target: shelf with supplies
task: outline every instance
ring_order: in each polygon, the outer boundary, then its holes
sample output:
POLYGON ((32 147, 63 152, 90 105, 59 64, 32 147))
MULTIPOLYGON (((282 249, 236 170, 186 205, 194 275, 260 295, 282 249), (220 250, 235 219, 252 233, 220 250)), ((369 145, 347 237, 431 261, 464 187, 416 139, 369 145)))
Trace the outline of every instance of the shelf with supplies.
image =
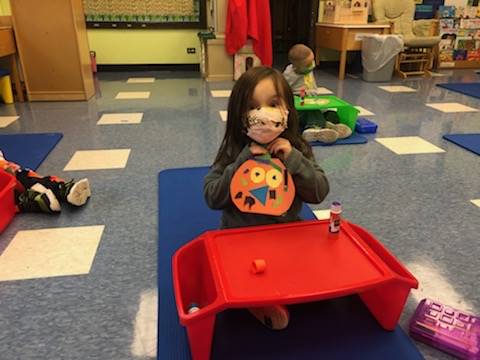
POLYGON ((464 7, 456 6, 440 6, 438 11, 441 40, 439 46, 439 68, 461 69, 462 68, 480 68, 480 7, 476 6, 468 6, 464 7))

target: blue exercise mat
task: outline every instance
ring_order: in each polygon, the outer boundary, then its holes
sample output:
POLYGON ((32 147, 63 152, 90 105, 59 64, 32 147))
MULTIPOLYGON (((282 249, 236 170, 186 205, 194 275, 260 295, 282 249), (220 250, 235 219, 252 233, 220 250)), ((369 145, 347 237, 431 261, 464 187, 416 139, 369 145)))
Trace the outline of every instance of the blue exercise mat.
MULTIPOLYGON (((313 303, 291 306, 291 319, 289 327, 283 331, 269 331, 245 310, 227 310, 217 316, 212 352, 212 360, 244 360, 321 359, 387 359, 392 360, 423 359, 412 341, 398 326, 394 332, 384 331, 370 314, 368 310, 357 296, 342 298, 313 303)), ((191 360, 186 331, 179 322, 174 297, 172 279, 172 256, 177 249, 207 230, 217 228, 220 223, 220 211, 209 210, 203 198, 203 179, 209 168, 172 169, 159 172, 159 223, 158 276, 159 302, 158 327, 158 360, 191 360)), ((306 219, 313 219, 314 215, 306 205, 301 214, 306 219)))
POLYGON ((471 96, 476 98, 480 98, 480 82, 476 82, 478 83, 449 83, 437 84, 437 86, 456 92, 458 92, 468 96, 471 96))
POLYGON ((480 156, 480 133, 478 134, 448 134, 443 136, 443 138, 449 141, 454 143, 459 146, 476 154, 480 156))
POLYGON ((14 134, 0 135, 0 150, 4 153, 4 157, 8 160, 16 163, 25 168, 36 170, 61 139, 64 135, 60 133, 37 133, 33 134, 23 133, 21 134, 14 134))
POLYGON ((354 132, 351 136, 345 139, 340 139, 336 141, 337 142, 331 144, 323 143, 318 141, 312 142, 310 142, 311 146, 328 146, 343 145, 364 144, 368 142, 368 139, 364 136, 354 132))

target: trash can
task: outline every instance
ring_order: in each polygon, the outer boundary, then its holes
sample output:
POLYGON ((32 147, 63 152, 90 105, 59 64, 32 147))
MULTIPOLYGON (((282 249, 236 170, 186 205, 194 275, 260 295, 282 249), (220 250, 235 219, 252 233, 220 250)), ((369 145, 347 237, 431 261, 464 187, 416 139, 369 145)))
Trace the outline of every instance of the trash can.
POLYGON ((397 54, 403 50, 404 43, 402 37, 397 35, 387 35, 367 34, 363 36, 362 43, 362 54, 363 80, 370 82, 387 82, 391 80, 397 54))

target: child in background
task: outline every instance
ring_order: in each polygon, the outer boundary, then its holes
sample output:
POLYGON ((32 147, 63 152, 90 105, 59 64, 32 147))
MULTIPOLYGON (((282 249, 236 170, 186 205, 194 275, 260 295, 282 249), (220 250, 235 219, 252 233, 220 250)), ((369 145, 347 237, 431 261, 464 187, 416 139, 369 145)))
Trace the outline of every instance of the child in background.
MULTIPOLYGON (((222 210, 221 228, 229 228, 258 225, 283 223, 301 220, 299 216, 303 203, 320 203, 326 196, 329 190, 329 184, 323 171, 315 161, 311 147, 300 134, 298 127, 298 118, 294 105, 292 91, 279 71, 268 67, 255 67, 244 73, 233 87, 228 106, 228 115, 225 134, 214 163, 204 180, 204 195, 209 208, 222 210), (289 210, 281 216, 276 216, 241 212, 230 199, 230 184, 235 171, 249 158, 267 153, 283 162, 294 181, 296 191, 295 198, 289 210)), ((271 329, 283 329, 288 325, 289 315, 286 306, 278 305, 277 306, 249 309, 252 314, 271 329)))
POLYGON ((15 203, 17 207, 17 212, 33 212, 56 213, 61 211, 60 201, 76 206, 81 206, 85 204, 91 194, 89 182, 86 178, 76 182, 73 181, 67 182, 55 176, 49 176, 43 177, 31 170, 22 168, 21 166, 5 159, 3 154, 0 150, 0 169, 16 177, 17 183, 14 191, 15 203))
MULTIPOLYGON (((301 131, 304 138, 308 141, 320 141, 326 143, 332 143, 339 139, 348 138, 352 132, 348 126, 340 123, 337 113, 334 111, 327 111, 323 113, 320 111, 301 111, 299 114, 301 131)), ((308 47, 302 44, 296 44, 289 50, 288 57, 291 64, 287 66, 283 74, 295 95, 300 95, 303 89, 307 95, 313 96, 318 95, 318 89, 313 72, 315 65, 315 61, 313 51, 308 47)))

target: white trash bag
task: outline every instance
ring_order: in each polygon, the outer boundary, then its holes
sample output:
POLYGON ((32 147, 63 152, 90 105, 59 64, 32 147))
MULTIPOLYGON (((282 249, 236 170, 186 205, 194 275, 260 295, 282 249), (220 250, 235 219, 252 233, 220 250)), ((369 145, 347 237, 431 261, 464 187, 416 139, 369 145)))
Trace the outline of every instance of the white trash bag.
POLYGON ((375 72, 379 70, 384 66, 404 48, 404 43, 402 37, 398 35, 390 35, 366 34, 362 36, 362 65, 367 72, 375 72))

